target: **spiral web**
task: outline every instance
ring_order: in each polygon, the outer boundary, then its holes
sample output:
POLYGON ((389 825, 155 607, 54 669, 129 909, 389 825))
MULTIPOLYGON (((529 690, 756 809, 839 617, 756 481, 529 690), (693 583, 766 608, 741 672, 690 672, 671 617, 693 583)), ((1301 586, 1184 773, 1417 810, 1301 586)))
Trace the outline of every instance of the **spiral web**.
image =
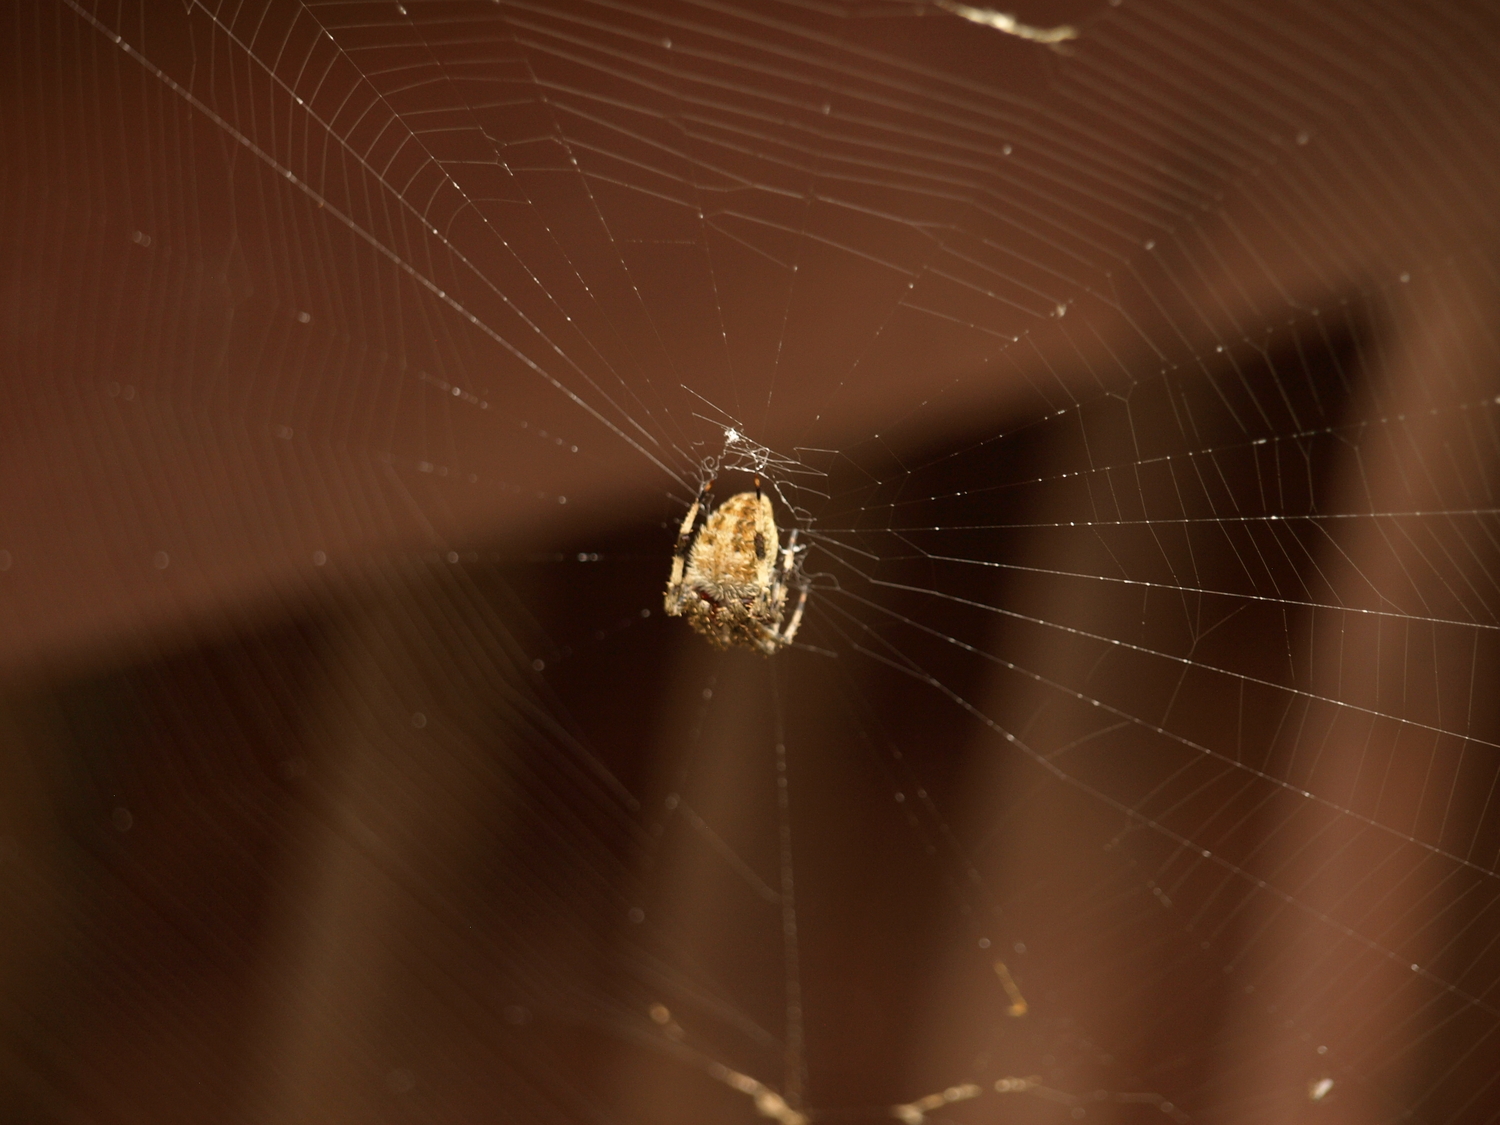
MULTIPOLYGON (((449 684, 393 690, 392 721, 438 748, 498 739, 514 749, 462 783, 507 793, 508 827, 487 837, 489 898, 392 859, 392 878, 473 940, 492 982, 474 998, 475 1057, 509 1093, 502 1120, 644 1120, 674 1097, 720 1120, 1244 1119, 1362 1106, 1367 1120, 1486 1121, 1500 1013, 1500 735, 1494 707, 1500 406, 1491 239, 1499 96, 1494 13, 1465 6, 1125 3, 1000 15, 958 4, 429 2, 144 5, 24 4, 12 18, 7 186, 25 219, 9 336, 35 387, 13 403, 29 485, 2 557, 21 634, 27 573, 69 564, 35 515, 83 491, 118 536, 122 587, 208 614, 248 596, 235 568, 252 558, 285 599, 323 607, 376 596, 415 565, 449 684), (659 612, 675 527, 705 478, 723 474, 722 496, 760 474, 805 546, 803 644, 770 660, 710 651, 659 612), (103 460, 155 465, 164 487, 143 501, 50 423, 77 416, 103 460), (498 692, 505 736, 443 720, 443 697, 498 692), (568 546, 522 560, 485 536, 486 511, 568 546), (78 332, 50 348, 26 335, 36 291, 78 332), (708 942, 683 886, 730 918, 734 948, 708 942), (204 478, 224 479, 228 504, 194 499, 204 478), (611 1080, 599 1055, 650 1060, 611 1080), (113 280, 73 287, 70 268, 113 280)), ((386 1085, 443 1121, 465 1105, 434 1061, 390 1069, 386 1085)), ((356 849, 396 831, 343 826, 356 849)))

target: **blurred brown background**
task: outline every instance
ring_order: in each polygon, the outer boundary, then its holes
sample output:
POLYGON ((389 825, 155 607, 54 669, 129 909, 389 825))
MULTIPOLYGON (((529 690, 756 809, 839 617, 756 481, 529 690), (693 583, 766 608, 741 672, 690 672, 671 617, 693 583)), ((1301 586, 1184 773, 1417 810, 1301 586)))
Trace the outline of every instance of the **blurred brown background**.
POLYGON ((1027 28, 1075 28, 1057 50, 924 3, 273 3, 242 6, 21 1, 3 17, 0 531, 0 1118, 17 1121, 757 1121, 782 1105, 820 1120, 1037 1121, 1491 1121, 1500 1111, 1493 1070, 1500 1016, 1497 633, 1496 13, 1490 5, 1034 3, 1015 13, 1027 28), (713 651, 659 609, 675 529, 729 420, 815 475, 775 472, 780 517, 807 529, 808 645, 771 658, 713 651), (997 961, 1027 998, 1016 1018, 997 961))

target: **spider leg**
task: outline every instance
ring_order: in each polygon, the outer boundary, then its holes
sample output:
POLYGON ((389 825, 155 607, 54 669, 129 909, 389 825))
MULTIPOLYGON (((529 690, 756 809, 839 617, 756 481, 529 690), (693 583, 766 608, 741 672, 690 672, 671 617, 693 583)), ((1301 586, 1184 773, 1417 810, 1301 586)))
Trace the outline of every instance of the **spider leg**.
POLYGON ((702 524, 708 517, 708 501, 714 482, 710 479, 702 485, 694 502, 690 507, 679 529, 679 534, 674 554, 678 557, 686 557, 691 544, 702 524))
POLYGON ((785 548, 781 548, 777 559, 773 576, 774 587, 778 590, 777 608, 784 606, 786 598, 785 586, 787 577, 795 568, 796 545, 800 529, 795 527, 790 531, 785 548))
POLYGON ((804 587, 801 591, 795 608, 790 620, 778 639, 778 644, 787 645, 791 644, 800 626, 809 591, 804 587))
POLYGON ((779 562, 777 575, 778 579, 783 579, 793 567, 797 541, 800 529, 794 527, 789 534, 786 546, 781 550, 782 557, 779 562))
POLYGON ((682 584, 687 559, 698 533, 707 519, 710 495, 714 483, 711 478, 702 485, 697 497, 686 514, 679 529, 671 574, 665 597, 665 610, 668 615, 681 615, 683 595, 682 584))
MULTIPOLYGON (((795 569, 796 544, 800 529, 794 527, 789 534, 786 546, 780 552, 775 579, 780 605, 784 605, 786 594, 785 586, 787 575, 795 569)), ((809 591, 804 585, 790 619, 780 632, 771 634, 767 652, 791 643, 800 625, 809 591)))

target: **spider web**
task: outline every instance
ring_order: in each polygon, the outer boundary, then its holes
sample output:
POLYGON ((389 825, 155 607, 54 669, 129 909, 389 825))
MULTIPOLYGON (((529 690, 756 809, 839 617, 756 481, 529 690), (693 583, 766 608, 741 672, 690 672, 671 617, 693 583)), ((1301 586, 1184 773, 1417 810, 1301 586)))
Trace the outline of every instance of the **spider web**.
MULTIPOLYGON (((265 751, 277 801, 315 816, 440 937, 397 944, 403 974, 368 983, 367 1029, 288 1033, 236 1065, 241 1089, 315 1084, 320 1035, 349 1056, 360 1119, 673 1120, 1245 1120, 1329 1112, 1355 1120, 1487 1121, 1500 1010, 1496 558, 1497 393, 1493 206, 1500 95, 1490 13, 1379 4, 1061 5, 993 19, 961 4, 428 2, 133 5, 61 0, 23 4, 12 18, 5 182, 13 207, 11 511, 1 555, 14 667, 96 634, 143 636, 153 614, 190 633, 267 601, 325 617, 420 591, 353 634, 355 651, 404 653, 412 675, 341 688, 334 655, 293 644, 352 729, 380 731, 335 770, 296 750, 265 751), (799 535, 810 597, 797 648, 771 659, 712 652, 659 611, 675 525, 707 476, 725 497, 758 473, 799 535), (471 793, 451 826, 380 811, 404 788, 471 793)), ((275 647, 233 640, 224 660, 274 680, 275 647)), ((68 1104, 68 1082, 26 1072, 31 1106, 68 1104)), ((332 988, 312 953, 290 990, 332 988)))

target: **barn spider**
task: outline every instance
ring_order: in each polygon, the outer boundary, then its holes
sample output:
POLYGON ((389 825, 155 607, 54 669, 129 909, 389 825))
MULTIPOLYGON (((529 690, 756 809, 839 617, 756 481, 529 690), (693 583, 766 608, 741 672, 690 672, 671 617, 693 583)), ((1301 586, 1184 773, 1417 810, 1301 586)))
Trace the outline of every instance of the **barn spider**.
POLYGON ((800 624, 808 592, 803 588, 788 624, 782 628, 787 596, 787 578, 794 568, 797 528, 792 531, 785 549, 780 546, 771 500, 762 494, 758 476, 753 491, 740 492, 709 512, 712 480, 704 484, 681 524, 665 599, 666 614, 687 617, 690 625, 721 650, 735 645, 757 649, 768 655, 791 643, 800 624))

